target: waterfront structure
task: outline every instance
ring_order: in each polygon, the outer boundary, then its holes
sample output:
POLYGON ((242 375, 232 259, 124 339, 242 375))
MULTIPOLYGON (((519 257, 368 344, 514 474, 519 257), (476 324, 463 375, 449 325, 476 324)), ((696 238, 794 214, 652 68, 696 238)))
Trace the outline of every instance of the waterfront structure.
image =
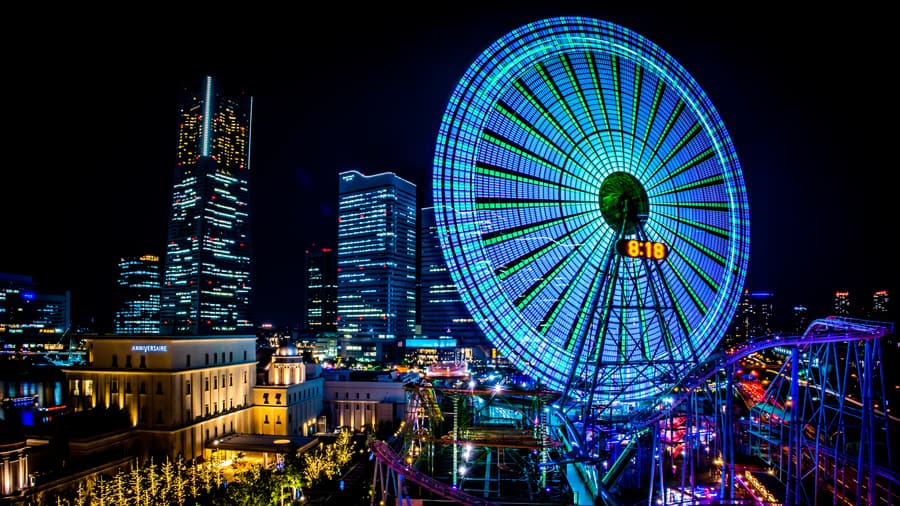
POLYGON ((121 258, 117 265, 117 277, 116 281, 118 296, 118 308, 115 313, 114 324, 114 334, 159 334, 160 316, 161 284, 159 255, 146 255, 125 257, 121 258))
POLYGON ((26 349, 41 349, 47 345, 56 346, 71 326, 71 293, 67 291, 61 294, 40 293, 37 284, 31 276, 4 273, 0 273, 0 342, 8 348, 17 346, 26 349))
POLYGON ((334 333, 337 329, 337 253, 333 248, 313 246, 305 251, 305 313, 304 331, 313 336, 325 333, 334 333))
POLYGON ((415 329, 417 232, 416 186, 393 173, 384 173, 368 176, 356 171, 340 173, 337 250, 338 310, 337 320, 338 334, 347 337, 373 340, 394 341, 412 336, 415 329))
POLYGON ((250 310, 252 286, 251 275, 250 200, 249 189, 252 111, 252 98, 247 96, 225 96, 211 77, 207 77, 198 92, 185 94, 179 108, 175 171, 163 279, 161 311, 161 332, 170 335, 240 334, 252 331, 250 310))

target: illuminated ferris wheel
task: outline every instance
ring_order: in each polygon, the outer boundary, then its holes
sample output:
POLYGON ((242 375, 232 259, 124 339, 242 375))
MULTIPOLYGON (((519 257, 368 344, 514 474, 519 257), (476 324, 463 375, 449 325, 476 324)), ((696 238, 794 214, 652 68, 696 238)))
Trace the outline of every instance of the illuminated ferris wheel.
POLYGON ((625 27, 586 17, 558 17, 527 24, 498 39, 474 61, 454 90, 441 125, 435 153, 433 179, 436 220, 447 266, 464 302, 492 344, 524 372, 551 388, 606 403, 643 401, 666 390, 714 351, 734 313, 746 274, 749 251, 749 221, 747 197, 739 161, 722 120, 701 88, 679 63, 652 42, 625 27))

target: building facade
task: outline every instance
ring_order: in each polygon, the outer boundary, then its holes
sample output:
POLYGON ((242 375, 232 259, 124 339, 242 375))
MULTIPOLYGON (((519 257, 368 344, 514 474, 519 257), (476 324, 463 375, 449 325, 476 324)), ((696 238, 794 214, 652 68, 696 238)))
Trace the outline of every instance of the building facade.
POLYGON ((390 340, 404 339, 413 335, 416 321, 417 210, 415 185, 390 172, 369 176, 354 171, 340 173, 337 261, 338 303, 337 325, 339 335, 367 339, 390 340))
POLYGON ((70 406, 74 412, 90 410, 96 407, 117 408, 128 416, 140 442, 139 452, 146 455, 164 453, 174 458, 179 455, 189 459, 203 455, 204 445, 226 434, 254 432, 253 405, 256 376, 255 335, 221 335, 189 337, 153 336, 100 336, 87 339, 87 361, 84 366, 64 368, 70 406))
POLYGON ((161 283, 159 256, 153 255, 142 255, 121 258, 117 265, 117 277, 116 281, 118 296, 118 307, 115 314, 114 323, 114 334, 160 334, 160 317, 161 283))
POLYGON ((851 310, 850 294, 849 291, 836 291, 833 300, 833 307, 834 315, 839 316, 850 316, 851 310))
POLYGON ((31 276, 0 273, 0 343, 7 348, 23 348, 33 350, 43 349, 50 345, 58 345, 62 336, 71 328, 71 293, 55 294, 41 293, 31 276))
POLYGON ((368 428, 382 429, 388 426, 394 426, 406 416, 406 394, 405 383, 389 376, 377 378, 355 378, 350 370, 331 370, 324 383, 323 410, 328 420, 330 430, 345 427, 355 431, 362 431, 368 428))
POLYGON ((249 193, 252 98, 245 96, 232 97, 222 94, 212 77, 207 77, 198 92, 185 94, 180 105, 173 190, 163 275, 161 314, 161 332, 171 335, 237 334, 251 332, 251 251, 249 193))
POLYGON ((310 335, 318 335, 324 333, 334 333, 337 329, 337 253, 334 249, 325 247, 313 247, 306 250, 305 269, 306 276, 305 283, 305 317, 304 330, 310 335))
POLYGON ((418 313, 422 336, 429 339, 455 339, 457 348, 469 350, 482 357, 489 353, 491 346, 465 306, 455 284, 451 279, 439 240, 433 207, 425 207, 421 212, 420 255, 419 271, 420 291, 418 313))
POLYGON ((324 380, 321 366, 314 363, 304 363, 295 345, 285 341, 271 357, 271 362, 267 364, 264 384, 259 384, 253 389, 254 401, 254 426, 257 434, 270 435, 284 435, 313 436, 317 431, 317 420, 322 410, 324 380))

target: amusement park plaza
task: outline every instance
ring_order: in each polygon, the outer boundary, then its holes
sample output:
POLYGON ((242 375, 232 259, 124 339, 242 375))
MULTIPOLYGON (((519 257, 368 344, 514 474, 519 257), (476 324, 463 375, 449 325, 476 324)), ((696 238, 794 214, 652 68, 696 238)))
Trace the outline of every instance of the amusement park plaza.
POLYGON ((401 505, 863 504, 874 506, 900 504, 897 403, 900 392, 900 353, 888 291, 834 292, 833 305, 822 312, 747 287, 751 212, 741 166, 723 120, 689 72, 654 43, 623 26, 582 17, 544 19, 513 30, 489 46, 459 81, 440 123, 429 194, 396 173, 337 173, 336 246, 312 246, 303 253, 304 274, 302 323, 288 327, 252 323, 253 265, 270 260, 251 256, 249 166, 253 100, 226 94, 210 75, 179 104, 176 157, 164 253, 124 257, 115 265, 117 306, 110 329, 72 324, 70 294, 45 293, 31 276, 0 273, 0 505, 302 504, 401 505))

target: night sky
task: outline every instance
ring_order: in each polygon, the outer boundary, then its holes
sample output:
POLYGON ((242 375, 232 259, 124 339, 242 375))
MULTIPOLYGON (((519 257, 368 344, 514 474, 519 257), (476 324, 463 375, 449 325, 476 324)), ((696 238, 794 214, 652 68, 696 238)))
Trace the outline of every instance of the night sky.
POLYGON ((431 205, 431 164, 440 121, 452 90, 474 59, 493 42, 518 26, 547 17, 581 14, 620 24, 646 37, 671 54, 700 84, 721 116, 738 152, 751 205, 751 254, 746 289, 775 292, 778 312, 806 303, 814 317, 827 315, 834 290, 850 290, 856 306, 869 303, 874 290, 886 289, 898 296, 896 257, 897 193, 888 176, 898 170, 891 147, 896 144, 890 109, 896 110, 888 12, 786 13, 758 2, 718 9, 672 3, 634 7, 598 2, 448 2, 431 4, 429 14, 390 8, 386 1, 358 11, 347 4, 322 12, 239 9, 218 15, 193 9, 107 18, 99 12, 46 12, 7 21, 20 29, 3 35, 6 129, 0 272, 32 275, 43 293, 72 292, 74 319, 110 326, 115 265, 120 256, 163 252, 175 154, 177 98, 180 88, 199 88, 204 75, 214 75, 227 94, 247 93, 255 98, 251 180, 256 320, 290 325, 302 321, 303 250, 312 244, 335 246, 338 173, 353 169, 369 174, 391 171, 417 184, 422 205, 431 205))

